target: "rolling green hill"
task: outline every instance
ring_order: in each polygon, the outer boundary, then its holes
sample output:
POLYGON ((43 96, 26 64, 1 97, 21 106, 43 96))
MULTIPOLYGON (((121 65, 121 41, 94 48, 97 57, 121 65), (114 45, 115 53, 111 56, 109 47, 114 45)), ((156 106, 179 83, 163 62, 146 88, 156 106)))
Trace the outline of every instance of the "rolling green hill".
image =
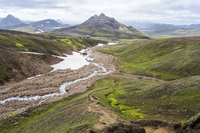
POLYGON ((101 51, 113 54, 117 56, 121 64, 120 71, 139 75, 145 75, 155 77, 166 80, 170 80, 180 78, 192 76, 200 74, 200 47, 199 42, 200 44, 200 37, 183 37, 181 38, 176 38, 166 39, 147 41, 136 41, 131 44, 113 46, 102 48, 101 51))
POLYGON ((29 77, 52 70, 51 69, 50 64, 53 64, 61 60, 51 56, 52 55, 64 55, 61 53, 66 53, 70 54, 72 51, 77 50, 98 44, 99 41, 88 39, 80 38, 62 37, 58 37, 46 35, 37 35, 29 34, 21 32, 14 31, 0 30, 0 83, 1 85, 7 82, 19 81, 28 77, 29 77), (23 52, 21 51, 32 52, 36 52, 43 53, 46 55, 35 55, 19 53, 19 52, 23 52))
MULTIPOLYGON (((118 59, 116 62, 119 72, 110 76, 116 80, 115 84, 109 84, 111 85, 110 89, 95 94, 95 97, 101 101, 100 103, 112 110, 116 113, 120 115, 121 119, 130 120, 146 119, 153 120, 160 120, 172 122, 174 123, 184 121, 196 114, 195 121, 199 121, 199 114, 200 84, 200 64, 199 60, 200 56, 200 37, 179 37, 181 38, 176 38, 156 40, 135 40, 134 42, 101 48, 100 51, 106 53, 115 55, 118 59), (166 81, 161 81, 150 78, 146 79, 146 76, 165 80, 166 81), (128 73, 126 74, 120 74, 122 73, 128 73)), ((188 122, 194 124, 194 117, 188 122)))
MULTIPOLYGON (((178 122, 186 120, 198 113, 200 108, 199 101, 200 103, 200 89, 199 91, 200 83, 200 76, 195 76, 191 77, 178 80, 170 81, 160 82, 153 80, 136 79, 126 78, 120 78, 116 79, 116 85, 110 84, 112 86, 111 89, 101 92, 94 96, 99 99, 103 105, 114 111, 122 117, 122 119, 129 120, 148 119, 153 120, 157 119, 172 122, 178 122)), ((97 84, 103 84, 104 80, 97 84)))

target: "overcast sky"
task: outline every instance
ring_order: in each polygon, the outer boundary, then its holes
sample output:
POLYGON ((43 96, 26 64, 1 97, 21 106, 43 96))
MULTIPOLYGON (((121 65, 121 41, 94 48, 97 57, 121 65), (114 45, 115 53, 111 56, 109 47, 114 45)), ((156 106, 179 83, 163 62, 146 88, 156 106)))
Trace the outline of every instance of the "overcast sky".
POLYGON ((5 17, 9 14, 11 14, 18 18, 22 20, 40 20, 52 18, 53 19, 60 19, 72 24, 73 23, 77 23, 75 24, 81 23, 90 17, 96 14, 104 13, 108 16, 113 17, 117 20, 121 22, 128 21, 148 21, 164 23, 179 24, 183 24, 200 23, 200 0, 0 0, 0 17, 5 17))

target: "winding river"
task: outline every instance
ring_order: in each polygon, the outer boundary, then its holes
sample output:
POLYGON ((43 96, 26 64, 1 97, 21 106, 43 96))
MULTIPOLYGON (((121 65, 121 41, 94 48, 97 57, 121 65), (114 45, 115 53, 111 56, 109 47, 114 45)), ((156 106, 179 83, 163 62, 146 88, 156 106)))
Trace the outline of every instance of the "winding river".
MULTIPOLYGON (((89 76, 77 79, 76 80, 63 83, 59 88, 59 92, 48 94, 41 96, 34 96, 28 97, 26 96, 22 97, 16 96, 18 97, 12 97, 2 100, 0 100, 0 104, 3 104, 8 101, 18 100, 21 101, 37 100, 41 99, 45 100, 47 98, 62 95, 67 93, 67 91, 65 90, 68 86, 83 80, 86 80, 94 76, 99 75, 105 75, 115 71, 115 69, 107 71, 103 64, 90 62, 88 62, 94 60, 88 56, 91 54, 91 50, 89 49, 84 49, 86 50, 82 50, 78 53, 79 52, 73 52, 73 55, 66 55, 66 57, 57 56, 53 56, 64 60, 60 62, 60 63, 52 65, 53 70, 51 72, 55 71, 59 69, 69 69, 73 70, 78 69, 86 65, 92 64, 100 68, 100 70, 96 70, 92 73, 89 76), (87 52, 87 55, 85 56, 80 52, 84 52, 82 51, 87 52)), ((35 78, 42 75, 36 75, 38 76, 27 78, 30 79, 35 78)), ((45 55, 42 53, 34 53, 32 54, 45 55)), ((102 44, 98 45, 101 46, 102 46, 102 44)), ((32 53, 28 53, 26 54, 30 54, 32 53)))

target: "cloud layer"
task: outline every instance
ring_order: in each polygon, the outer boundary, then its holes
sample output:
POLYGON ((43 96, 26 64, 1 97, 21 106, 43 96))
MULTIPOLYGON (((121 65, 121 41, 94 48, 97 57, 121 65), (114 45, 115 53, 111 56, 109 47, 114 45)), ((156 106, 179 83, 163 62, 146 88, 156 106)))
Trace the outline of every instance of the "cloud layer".
POLYGON ((17 17, 24 20, 40 20, 50 18, 57 19, 61 19, 66 21, 70 23, 80 23, 84 21, 91 16, 95 14, 105 13, 107 15, 115 18, 120 21, 135 21, 142 20, 158 22, 179 24, 194 23, 200 23, 200 19, 199 15, 200 11, 200 1, 198 0, 148 0, 117 0, 113 1, 105 0, 98 1, 90 0, 0 0, 0 17, 4 17, 8 14, 12 14, 17 17))

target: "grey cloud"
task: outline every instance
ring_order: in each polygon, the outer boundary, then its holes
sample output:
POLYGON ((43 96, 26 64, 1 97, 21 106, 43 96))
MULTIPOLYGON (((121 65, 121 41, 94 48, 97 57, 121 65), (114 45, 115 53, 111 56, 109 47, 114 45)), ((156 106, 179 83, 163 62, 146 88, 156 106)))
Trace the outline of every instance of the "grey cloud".
POLYGON ((174 21, 174 23, 183 21, 194 20, 200 22, 200 18, 198 17, 200 10, 200 1, 198 0, 147 0, 117 0, 113 1, 103 0, 99 1, 89 0, 0 0, 0 8, 1 10, 0 15, 7 13, 13 13, 17 15, 22 17, 22 19, 30 19, 27 17, 36 18, 42 18, 46 17, 53 18, 58 18, 63 19, 62 17, 67 20, 81 22, 83 21, 92 15, 96 14, 100 14, 102 12, 110 16, 120 20, 125 20, 146 19, 160 21, 164 22, 170 19, 170 23, 174 21))

